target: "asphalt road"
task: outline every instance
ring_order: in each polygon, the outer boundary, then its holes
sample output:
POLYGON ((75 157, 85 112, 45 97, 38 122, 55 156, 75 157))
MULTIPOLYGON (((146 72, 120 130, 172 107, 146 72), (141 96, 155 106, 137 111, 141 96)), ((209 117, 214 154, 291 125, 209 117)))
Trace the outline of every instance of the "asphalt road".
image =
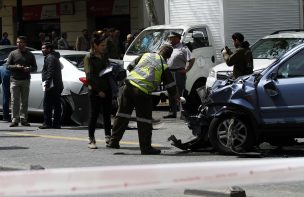
MULTIPOLYGON (((162 155, 150 156, 140 155, 140 151, 138 145, 138 139, 136 127, 136 123, 132 122, 128 125, 131 127, 127 130, 121 143, 121 149, 115 150, 105 148, 104 134, 102 129, 97 129, 96 134, 98 150, 91 150, 87 148, 87 128, 79 126, 65 126, 59 130, 50 129, 46 130, 39 130, 38 127, 41 123, 32 123, 30 127, 18 127, 10 128, 8 123, 0 122, 0 170, 27 170, 32 166, 40 166, 47 169, 56 168, 104 166, 134 165, 172 163, 183 163, 213 161, 223 161, 237 160, 260 159, 258 158, 246 158, 235 156, 226 156, 220 155, 213 151, 186 152, 173 147, 166 139, 173 134, 184 141, 192 137, 191 133, 184 122, 178 118, 176 119, 161 120, 160 124, 154 125, 153 136, 153 145, 162 150, 162 155)), ((289 183, 245 186, 240 185, 246 192, 247 196, 262 197, 286 197, 284 196, 294 197, 303 196, 304 190, 304 183, 300 182, 289 183)), ((116 194, 107 194, 102 196, 118 197, 123 196, 136 196, 134 197, 150 196, 167 197, 184 196, 184 189, 200 189, 199 185, 191 188, 165 189, 140 192, 132 192, 116 194)), ((265 152, 265 157, 270 159, 275 158, 298 157, 304 156, 304 147, 289 148, 281 150, 275 149, 266 145, 265 152)), ((165 108, 158 108, 153 115, 156 118, 160 118, 167 113, 165 108)), ((212 190, 223 192, 227 192, 227 188, 230 186, 228 182, 226 188, 209 188, 212 190)), ((102 195, 82 195, 85 196, 100 196, 102 195)))

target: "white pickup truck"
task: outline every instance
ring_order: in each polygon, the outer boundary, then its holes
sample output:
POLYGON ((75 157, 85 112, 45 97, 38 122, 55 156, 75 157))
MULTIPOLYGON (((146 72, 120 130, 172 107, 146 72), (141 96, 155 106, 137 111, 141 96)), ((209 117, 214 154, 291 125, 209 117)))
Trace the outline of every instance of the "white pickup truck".
MULTIPOLYGON (((210 30, 207 25, 199 24, 190 24, 186 25, 164 25, 152 26, 145 29, 137 36, 128 49, 125 54, 123 59, 125 68, 137 57, 142 54, 148 52, 157 52, 160 47, 161 46, 166 43, 168 44, 168 37, 169 33, 173 31, 182 34, 182 43, 188 46, 191 51, 193 56, 195 59, 195 63, 192 68, 187 74, 187 77, 185 90, 186 90, 184 95, 189 103, 191 103, 191 106, 196 107, 200 104, 200 100, 196 92, 196 89, 205 85, 207 78, 211 68, 215 65, 215 60, 216 56, 215 51, 213 38, 210 30)), ((161 85, 158 90, 152 93, 153 97, 154 105, 158 104, 161 98, 165 98, 167 96, 167 92, 161 85)))

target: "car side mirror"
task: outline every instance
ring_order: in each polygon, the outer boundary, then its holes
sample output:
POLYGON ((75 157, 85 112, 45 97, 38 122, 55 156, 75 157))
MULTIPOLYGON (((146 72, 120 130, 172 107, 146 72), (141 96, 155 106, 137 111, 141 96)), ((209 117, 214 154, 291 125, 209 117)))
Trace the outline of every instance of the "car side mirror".
POLYGON ((275 83, 271 80, 267 82, 264 86, 264 88, 267 94, 271 97, 273 97, 278 95, 278 89, 276 87, 275 83))

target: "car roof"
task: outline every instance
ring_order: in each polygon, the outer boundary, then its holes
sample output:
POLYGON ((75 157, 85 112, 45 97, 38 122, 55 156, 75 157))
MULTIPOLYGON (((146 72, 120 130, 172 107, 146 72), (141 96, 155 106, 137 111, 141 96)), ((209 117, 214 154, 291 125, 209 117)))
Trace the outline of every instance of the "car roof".
POLYGON ((185 29, 183 30, 196 27, 207 26, 206 24, 198 23, 190 23, 188 24, 176 24, 172 25, 174 24, 168 25, 160 25, 152 26, 148 27, 145 29, 144 30, 162 29, 185 29))
MULTIPOLYGON (((90 52, 85 51, 81 51, 69 50, 54 50, 58 52, 59 52, 61 56, 72 55, 85 55, 89 53, 90 52)), ((42 51, 40 50, 35 50, 37 51, 32 51, 33 54, 42 54, 42 51)))
MULTIPOLYGON (((0 51, 1 49, 12 48, 16 49, 18 47, 15 45, 0 45, 0 51)), ((31 47, 25 47, 28 49, 32 51, 36 50, 38 50, 31 47)))
POLYGON ((304 38, 304 31, 300 32, 294 32, 290 31, 292 32, 283 32, 274 34, 268 35, 262 38, 263 39, 279 38, 304 38))

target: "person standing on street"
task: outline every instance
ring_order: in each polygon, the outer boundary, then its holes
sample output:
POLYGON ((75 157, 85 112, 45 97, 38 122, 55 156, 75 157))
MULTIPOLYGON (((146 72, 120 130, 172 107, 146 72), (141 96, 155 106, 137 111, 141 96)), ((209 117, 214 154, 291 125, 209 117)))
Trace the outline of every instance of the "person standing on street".
POLYGON ((0 45, 11 45, 11 43, 9 39, 8 38, 8 33, 6 32, 5 31, 2 35, 2 39, 0 41, 0 45))
POLYGON ((0 65, 0 70, 2 86, 3 94, 3 104, 2 102, 3 110, 3 121, 11 122, 10 121, 9 108, 10 96, 11 98, 10 91, 10 81, 11 71, 8 70, 6 64, 5 64, 1 66, 0 65))
POLYGON ((44 65, 42 71, 42 82, 44 93, 43 107, 44 111, 44 121, 43 125, 39 126, 40 129, 47 129, 51 128, 60 129, 61 127, 61 111, 62 113, 61 104, 61 93, 63 89, 63 84, 61 70, 61 65, 59 60, 60 56, 59 52, 54 51, 54 45, 49 42, 42 44, 42 52, 45 57, 44 61, 44 65), (52 115, 54 110, 54 115, 52 115), (53 116, 53 121, 52 119, 53 116))
POLYGON ((90 48, 90 39, 87 28, 82 30, 82 35, 78 36, 76 40, 76 44, 75 47, 77 51, 88 51, 90 48))
POLYGON ((253 73, 253 58, 252 53, 249 47, 251 45, 246 41, 244 41, 244 37, 241 33, 235 32, 232 36, 233 43, 236 49, 236 50, 233 54, 231 51, 228 47, 225 47, 222 52, 224 60, 228 66, 233 66, 233 78, 235 79, 239 77, 239 76, 251 74, 253 73))
MULTIPOLYGON (((170 43, 173 47, 173 52, 169 60, 168 61, 169 68, 173 75, 175 80, 178 93, 178 94, 182 96, 185 88, 186 78, 186 74, 192 67, 195 61, 195 58, 193 58, 190 51, 187 46, 185 46, 180 42, 181 38, 181 34, 175 32, 171 32, 168 37, 170 41, 170 43), (188 61, 188 66, 186 67, 187 63, 188 61)), ((180 107, 175 101, 174 97, 169 96, 169 104, 170 108, 169 110, 169 114, 163 117, 164 118, 176 118, 178 108, 180 107)))
POLYGON ((136 111, 136 117, 138 129, 139 145, 140 143, 141 154, 146 155, 161 154, 160 150, 156 149, 151 146, 152 130, 152 98, 151 93, 158 88, 161 81, 163 81, 165 86, 170 94, 178 101, 180 96, 176 92, 176 88, 174 80, 165 61, 172 55, 173 48, 168 45, 163 45, 158 53, 146 53, 136 59, 128 68, 130 72, 126 80, 126 84, 123 90, 118 111, 115 118, 112 131, 112 135, 109 142, 106 147, 119 149, 120 147, 119 143, 127 127, 134 107, 136 111))
POLYGON ((98 147, 96 146, 95 133, 96 125, 99 114, 102 107, 103 111, 102 112, 103 116, 105 136, 106 144, 111 136, 111 122, 112 100, 112 92, 109 78, 110 73, 104 72, 110 62, 109 61, 107 51, 107 45, 106 36, 102 36, 94 33, 91 43, 91 48, 90 53, 85 56, 84 61, 84 67, 88 83, 90 103, 90 116, 88 128, 89 139, 89 143, 88 148, 92 149, 96 149, 98 147))
POLYGON ((66 32, 62 32, 61 34, 61 38, 59 39, 57 43, 58 49, 65 50, 71 49, 67 40, 67 34, 66 32))
POLYGON ((37 66, 36 61, 34 56, 26 47, 26 42, 27 40, 25 36, 19 36, 16 41, 17 49, 11 52, 8 57, 7 64, 7 69, 11 71, 10 86, 11 95, 12 117, 12 122, 9 127, 14 127, 18 126, 19 120, 23 126, 31 126, 28 122, 28 100, 30 88, 30 81, 31 77, 30 72, 37 72, 37 66))

